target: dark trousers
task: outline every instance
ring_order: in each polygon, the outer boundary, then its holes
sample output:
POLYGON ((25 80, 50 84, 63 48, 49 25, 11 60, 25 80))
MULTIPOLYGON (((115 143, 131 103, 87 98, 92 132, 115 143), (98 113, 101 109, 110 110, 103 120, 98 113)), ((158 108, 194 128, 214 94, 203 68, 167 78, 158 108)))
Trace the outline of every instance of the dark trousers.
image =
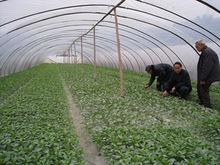
POLYGON ((189 87, 185 86, 182 86, 178 87, 174 93, 171 93, 171 91, 169 92, 171 95, 180 97, 186 99, 187 95, 188 96, 192 89, 189 87))
POLYGON ((197 89, 198 97, 200 101, 200 104, 205 106, 206 107, 211 107, 209 92, 209 88, 211 85, 211 83, 207 83, 203 85, 201 85, 198 81, 197 85, 197 89))
POLYGON ((168 81, 172 73, 172 71, 168 72, 163 76, 158 77, 157 80, 156 86, 158 91, 164 91, 164 89, 166 85, 166 84, 168 81))
POLYGON ((164 91, 165 85, 166 87, 166 82, 162 80, 157 80, 156 87, 158 91, 164 91))
POLYGON ((159 80, 157 80, 156 87, 158 91, 163 91, 164 89, 164 82, 159 80))

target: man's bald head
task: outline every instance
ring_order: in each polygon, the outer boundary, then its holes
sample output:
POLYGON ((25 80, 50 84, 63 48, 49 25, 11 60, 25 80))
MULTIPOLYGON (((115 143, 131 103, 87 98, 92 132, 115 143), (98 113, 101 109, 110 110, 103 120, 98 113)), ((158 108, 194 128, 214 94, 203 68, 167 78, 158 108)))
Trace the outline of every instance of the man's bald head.
POLYGON ((198 40, 195 44, 196 49, 200 52, 203 50, 206 45, 203 40, 198 40))

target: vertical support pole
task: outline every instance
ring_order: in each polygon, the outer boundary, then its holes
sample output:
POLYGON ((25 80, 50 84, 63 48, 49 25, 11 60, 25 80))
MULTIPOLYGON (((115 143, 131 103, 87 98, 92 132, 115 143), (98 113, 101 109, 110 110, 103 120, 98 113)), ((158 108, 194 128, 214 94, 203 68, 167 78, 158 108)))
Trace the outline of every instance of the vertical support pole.
POLYGON ((67 59, 66 50, 64 52, 64 63, 67 63, 67 59))
POLYGON ((125 94, 124 80, 123 69, 123 65, 121 55, 121 51, 120 40, 118 26, 118 20, 116 11, 116 7, 114 10, 115 21, 116 35, 117 44, 118 58, 119 71, 120 77, 120 96, 122 96, 122 98, 125 94))
POLYGON ((71 44, 70 51, 70 62, 72 65, 72 46, 71 44))
POLYGON ((77 62, 77 55, 76 46, 74 42, 74 64, 78 63, 77 62))
POLYGON ((94 73, 93 78, 94 76, 94 81, 96 81, 97 74, 96 71, 96 38, 95 34, 96 36, 95 31, 95 26, 93 29, 93 37, 94 51, 94 64, 93 62, 94 66, 94 73))
POLYGON ((83 40, 81 35, 81 62, 83 65, 83 40))
POLYGON ((67 50, 68 54, 68 62, 70 65, 70 48, 67 50))

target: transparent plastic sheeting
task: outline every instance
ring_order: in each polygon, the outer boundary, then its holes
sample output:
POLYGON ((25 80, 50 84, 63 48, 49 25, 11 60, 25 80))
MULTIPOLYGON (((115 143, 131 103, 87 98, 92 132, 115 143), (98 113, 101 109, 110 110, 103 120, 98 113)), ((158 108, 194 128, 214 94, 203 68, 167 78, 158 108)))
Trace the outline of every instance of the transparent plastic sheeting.
MULTIPOLYGON (((5 75, 29 68, 41 63, 51 61, 65 63, 81 62, 81 44, 83 47, 83 63, 93 63, 94 49, 94 34, 91 28, 105 16, 121 0, 84 0, 76 1, 62 0, 50 0, 46 1, 40 0, 18 0, 0 1, 0 74, 5 75), (69 52, 70 57, 65 56, 69 52), (82 36, 82 44, 80 36, 82 36)), ((117 9, 123 64, 125 69, 133 70, 142 72, 147 65, 160 63, 162 62, 172 64, 177 61, 183 62, 185 68, 189 71, 192 78, 196 79, 196 65, 198 61, 198 54, 194 47, 195 41, 202 39, 213 49, 220 55, 220 0, 208 0, 204 1, 190 0, 181 1, 175 0, 125 0, 117 9)), ((95 36, 97 61, 97 65, 118 68, 118 63, 114 16, 113 12, 102 21, 95 27, 95 36)))

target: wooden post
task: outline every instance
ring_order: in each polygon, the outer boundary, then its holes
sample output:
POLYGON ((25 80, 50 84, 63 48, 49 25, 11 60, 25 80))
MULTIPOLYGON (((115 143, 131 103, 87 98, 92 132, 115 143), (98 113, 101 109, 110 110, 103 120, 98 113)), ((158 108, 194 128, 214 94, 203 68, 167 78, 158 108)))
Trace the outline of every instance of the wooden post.
POLYGON ((74 41, 74 64, 78 63, 77 62, 77 59, 76 46, 74 41))
POLYGON ((68 62, 70 65, 70 49, 66 50, 68 51, 68 62))
POLYGON ((83 44, 82 35, 81 38, 81 62, 83 65, 83 44))
POLYGON ((94 64, 93 62, 94 68, 94 81, 96 81, 97 74, 96 71, 96 45, 95 32, 95 26, 93 29, 93 37, 94 51, 94 64))
POLYGON ((116 8, 114 10, 115 21, 116 35, 117 44, 118 58, 119 71, 120 77, 120 96, 122 96, 122 98, 125 94, 124 80, 123 76, 124 78, 123 71, 123 65, 121 55, 121 51, 120 40, 118 26, 118 21, 117 17, 116 8))
POLYGON ((72 46, 71 44, 70 51, 70 58, 69 56, 70 60, 71 65, 72 63, 72 46))

